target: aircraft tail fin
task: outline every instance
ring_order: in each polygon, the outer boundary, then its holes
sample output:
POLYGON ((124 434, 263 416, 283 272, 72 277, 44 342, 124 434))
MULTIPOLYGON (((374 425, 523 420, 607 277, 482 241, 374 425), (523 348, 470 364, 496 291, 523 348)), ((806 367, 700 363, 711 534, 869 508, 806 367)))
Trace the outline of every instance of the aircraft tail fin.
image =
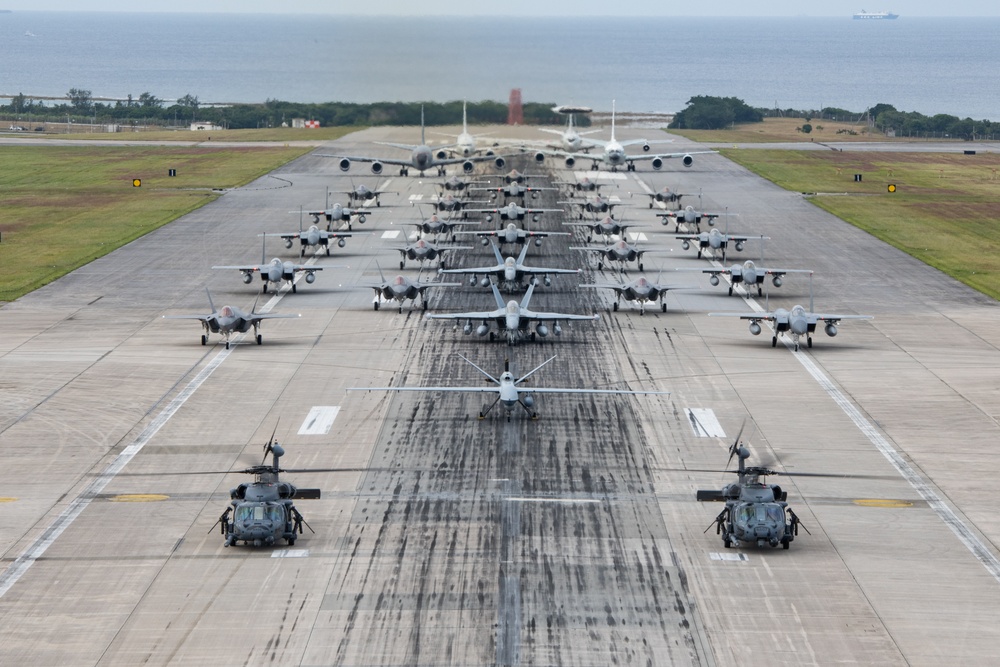
POLYGON ((425 134, 424 106, 422 104, 421 109, 421 145, 426 145, 425 134))
POLYGON ((520 305, 522 309, 527 309, 535 286, 535 282, 531 281, 523 299, 521 300, 520 305))
POLYGON ((525 258, 529 248, 531 244, 525 243, 523 246, 521 251, 517 259, 517 264, 520 265, 522 264, 525 258))
POLYGON ((526 374, 515 381, 515 384, 522 382, 527 379, 527 378, 547 364, 555 359, 557 355, 554 355, 535 368, 530 371, 526 374))
POLYGON ((211 312, 215 313, 216 312, 209 289, 206 286, 205 289, 210 307, 211 312))
POLYGON ((380 267, 376 259, 375 263, 380 275, 380 280, 384 283, 386 282, 383 274, 380 267))
POLYGON ((467 102, 463 100, 463 133, 468 134, 467 123, 467 102))
POLYGON ((505 304, 495 282, 491 279, 490 283, 495 299, 498 309, 504 310, 505 304))
POLYGON ((266 233, 262 235, 262 254, 261 265, 266 264, 267 260, 266 259, 266 233))
POLYGON ((612 122, 611 127, 611 135, 610 142, 616 142, 615 135, 615 100, 613 100, 612 118, 611 119, 612 122))
MULTIPOLYGON (((504 263, 504 258, 503 258, 497 245, 491 242, 490 244, 499 265, 502 267, 504 263)), ((527 243, 524 247, 527 248, 527 243)))

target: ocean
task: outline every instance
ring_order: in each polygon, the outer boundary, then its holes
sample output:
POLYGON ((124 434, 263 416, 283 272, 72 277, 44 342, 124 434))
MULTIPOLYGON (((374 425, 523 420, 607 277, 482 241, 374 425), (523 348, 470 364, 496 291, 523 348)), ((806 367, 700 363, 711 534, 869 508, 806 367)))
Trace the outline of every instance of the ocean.
POLYGON ((331 102, 490 100, 506 102, 511 89, 520 87, 524 101, 587 105, 608 112, 614 99, 621 110, 675 113, 695 95, 735 96, 755 107, 809 109, 836 107, 858 112, 877 103, 888 103, 900 110, 1000 121, 1000 18, 907 18, 890 21, 854 21, 850 18, 657 18, 649 19, 411 18, 282 15, 14 12, 0 15, 0 95, 63 96, 72 88, 91 90, 93 97, 122 98, 148 92, 168 102, 190 93, 204 103, 262 102, 272 99, 300 102, 331 102))

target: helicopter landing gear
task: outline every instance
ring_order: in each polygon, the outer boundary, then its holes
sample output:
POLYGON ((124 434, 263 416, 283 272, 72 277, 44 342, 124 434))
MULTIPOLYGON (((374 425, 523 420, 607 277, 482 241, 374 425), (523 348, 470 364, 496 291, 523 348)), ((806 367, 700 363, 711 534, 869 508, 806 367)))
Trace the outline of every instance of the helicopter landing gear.
POLYGON ((207 344, 208 337, 207 336, 203 334, 201 337, 201 343, 203 346, 207 344))

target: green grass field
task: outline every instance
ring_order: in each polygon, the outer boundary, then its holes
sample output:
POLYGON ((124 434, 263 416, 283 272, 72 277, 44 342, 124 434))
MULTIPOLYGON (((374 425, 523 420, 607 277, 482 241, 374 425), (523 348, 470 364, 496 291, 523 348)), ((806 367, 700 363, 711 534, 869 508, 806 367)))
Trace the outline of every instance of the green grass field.
POLYGON ((788 190, 817 194, 810 199, 818 206, 993 298, 1000 298, 1000 153, 964 155, 958 143, 953 153, 884 153, 723 149, 721 153, 765 178, 788 190), (862 183, 854 182, 854 174, 862 174, 862 183), (897 186, 895 193, 888 192, 889 183, 897 186))
POLYGON ((289 148, 268 146, 239 148, 149 146, 7 146, 0 149, 0 301, 14 300, 217 198, 221 194, 213 190, 241 186, 309 151, 308 147, 289 148), (176 177, 168 177, 168 169, 176 169, 176 177), (141 187, 133 187, 133 179, 141 179, 141 187))

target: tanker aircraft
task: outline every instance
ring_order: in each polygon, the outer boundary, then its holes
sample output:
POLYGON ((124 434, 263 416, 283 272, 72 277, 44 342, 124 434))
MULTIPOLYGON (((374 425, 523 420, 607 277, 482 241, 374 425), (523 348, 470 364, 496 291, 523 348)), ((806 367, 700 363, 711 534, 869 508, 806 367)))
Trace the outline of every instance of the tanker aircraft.
MULTIPOLYGON (((499 377, 494 377, 459 353, 460 357, 493 382, 497 386, 441 387, 351 387, 346 391, 410 391, 433 392, 486 393, 497 393, 497 398, 479 413, 479 418, 483 420, 499 402, 507 412, 507 421, 511 419, 511 413, 519 404, 532 420, 539 416, 532 410, 535 401, 526 388, 519 385, 544 366, 557 357, 553 356, 521 377, 516 377, 510 370, 509 360, 505 360, 504 371, 499 377)), ((667 391, 641 391, 575 388, 536 388, 529 389, 531 393, 566 394, 668 395, 667 391)))
POLYGON ((559 321, 584 320, 600 320, 600 315, 582 315, 551 312, 535 312, 528 309, 535 285, 530 285, 521 301, 511 300, 505 304, 496 284, 491 281, 490 285, 494 295, 497 309, 492 311, 438 314, 427 313, 425 317, 432 319, 440 319, 467 320, 462 332, 467 335, 475 331, 478 336, 484 336, 488 334, 491 342, 499 336, 507 340, 508 345, 516 345, 519 341, 527 339, 534 341, 536 337, 545 338, 550 332, 547 322, 553 322, 551 333, 560 337, 562 330, 559 321), (473 329, 473 323, 477 320, 482 322, 477 328, 473 329), (490 322, 495 324, 498 332, 491 331, 490 322), (536 325, 534 331, 528 331, 532 324, 536 325))
POLYGON ((470 173, 474 170, 475 162, 491 160, 498 169, 502 169, 507 163, 502 156, 475 156, 456 158, 448 158, 448 146, 443 146, 433 149, 426 144, 423 107, 421 113, 421 145, 413 145, 384 142, 374 142, 378 144, 411 151, 410 159, 386 158, 317 154, 322 157, 330 157, 339 159, 339 166, 342 171, 349 171, 352 161, 371 163, 371 172, 377 175, 382 173, 386 164, 400 167, 400 176, 407 176, 411 167, 417 170, 422 178, 426 170, 435 169, 438 176, 444 176, 448 165, 460 164, 464 173, 470 173))
POLYGON ((262 337, 259 331, 262 320, 280 318, 298 318, 300 314, 259 313, 255 311, 256 301, 249 314, 236 307, 227 305, 218 310, 215 309, 210 293, 206 287, 211 314, 205 315, 164 315, 163 319, 196 319, 201 321, 204 331, 201 337, 201 345, 207 345, 209 333, 217 333, 223 336, 226 344, 226 349, 230 349, 230 337, 236 333, 245 333, 252 327, 254 331, 254 336, 258 345, 262 344, 262 337))
POLYGON ((522 289, 524 276, 532 276, 531 284, 537 284, 536 276, 542 275, 542 281, 546 287, 551 285, 550 274, 581 274, 581 269, 534 268, 523 264, 527 252, 530 246, 524 245, 518 257, 502 257, 500 251, 496 245, 490 244, 498 263, 494 266, 451 269, 439 269, 439 274, 459 274, 472 275, 469 282, 470 286, 475 286, 478 274, 484 275, 480 283, 482 287, 487 287, 492 282, 490 275, 495 276, 501 290, 512 291, 522 289))

